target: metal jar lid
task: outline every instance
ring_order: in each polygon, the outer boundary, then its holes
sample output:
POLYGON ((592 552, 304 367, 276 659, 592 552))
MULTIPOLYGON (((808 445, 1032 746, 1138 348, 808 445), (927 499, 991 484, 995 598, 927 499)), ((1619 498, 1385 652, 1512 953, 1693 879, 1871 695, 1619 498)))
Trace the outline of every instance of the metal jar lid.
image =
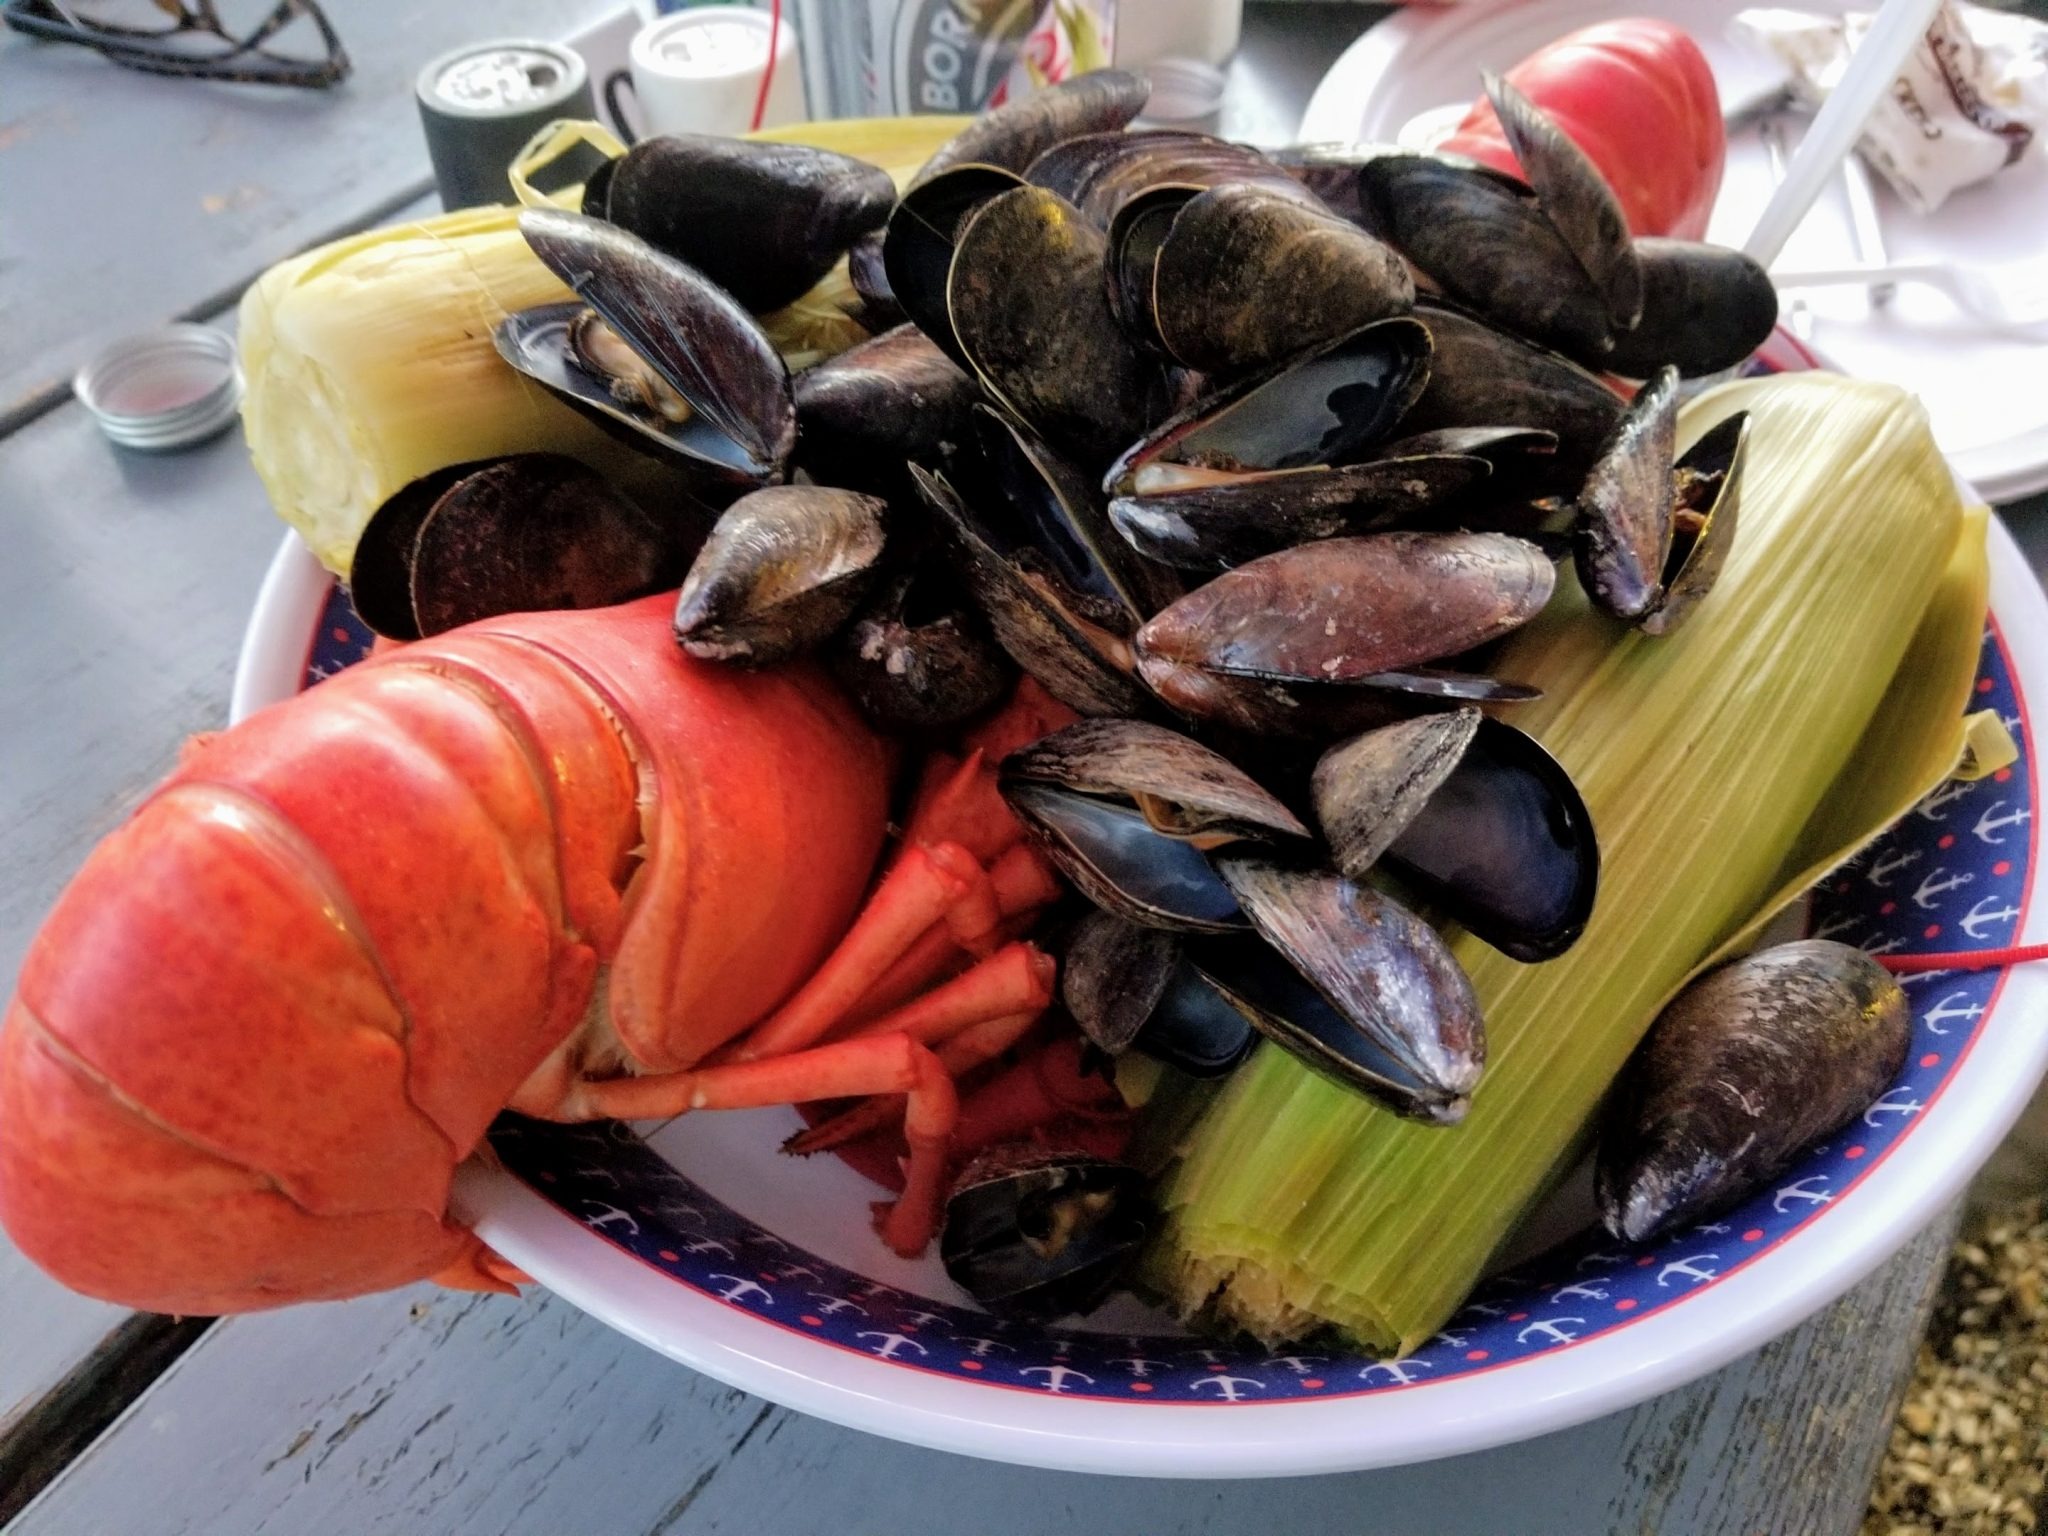
POLYGON ((188 446, 219 432, 236 418, 244 386, 233 337, 217 329, 192 323, 177 323, 114 342, 80 369, 73 380, 74 393, 112 441, 135 450, 162 451, 188 446))

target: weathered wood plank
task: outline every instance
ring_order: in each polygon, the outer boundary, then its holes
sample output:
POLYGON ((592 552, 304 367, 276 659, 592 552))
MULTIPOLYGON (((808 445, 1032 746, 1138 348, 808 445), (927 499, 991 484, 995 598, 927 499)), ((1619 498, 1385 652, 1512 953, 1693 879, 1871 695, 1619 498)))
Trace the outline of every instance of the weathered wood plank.
POLYGON ((404 0, 357 0, 331 13, 356 66, 348 83, 323 92, 168 79, 119 69, 84 48, 42 43, 0 30, 0 190, 0 336, 0 427, 62 390, 76 367, 112 338, 227 302, 261 268, 344 227, 357 227, 428 179, 429 166, 411 92, 416 73, 432 56, 476 36, 564 36, 621 7, 622 0, 497 0, 488 8, 404 0))
POLYGON ((1827 1314, 1713 1377, 1627 1414, 1493 1453, 1396 1471, 1265 1484, 1104 1479, 985 1464, 881 1441, 788 1412, 685 1371, 544 1295, 519 1303, 418 1290, 346 1304, 229 1321, 191 1350, 124 1419, 8 1529, 7 1536, 88 1536, 147 1527, 156 1536, 433 1530, 443 1536, 579 1531, 677 1536, 716 1532, 917 1531, 1062 1536, 1079 1529, 1217 1536, 1246 1531, 1581 1536, 1601 1529, 1692 1536, 1795 1530, 1819 1536, 1853 1531, 1894 1389, 1909 1364, 1951 1230, 1944 1221, 1827 1314))

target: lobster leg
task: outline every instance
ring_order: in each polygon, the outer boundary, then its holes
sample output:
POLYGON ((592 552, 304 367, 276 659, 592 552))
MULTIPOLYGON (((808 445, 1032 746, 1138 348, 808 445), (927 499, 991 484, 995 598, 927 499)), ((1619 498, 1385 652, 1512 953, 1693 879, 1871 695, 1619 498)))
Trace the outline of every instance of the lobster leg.
POLYGON ((817 1042, 842 1020, 870 987, 934 924, 964 902, 978 911, 986 898, 987 873, 967 849, 954 843, 911 848, 893 865, 841 943, 797 993, 735 1045, 724 1059, 735 1064, 782 1056, 817 1042))
POLYGON ((928 1045, 943 1040, 970 1026, 1024 1012, 1037 1013, 1051 1003, 1056 965, 1052 958, 1029 943, 1019 942, 1009 945, 948 982, 861 1027, 853 1039, 901 1033, 928 1045))
MULTIPOLYGON (((834 1148, 901 1121, 905 1113, 905 1101, 901 1095, 883 1095, 870 1098, 792 1137, 781 1148, 791 1155, 805 1155, 834 1148)), ((996 1058, 1024 1037, 1042 1014, 1035 1011, 986 1020, 965 1029, 934 1049, 947 1073, 956 1079, 996 1058)))
POLYGON ((882 1239, 898 1254, 911 1258, 924 1250, 936 1228, 948 1146, 958 1111, 957 1090, 937 1054, 905 1034, 863 1036, 772 1059, 733 1063, 677 1073, 577 1083, 556 1112, 561 1119, 664 1119, 697 1109, 739 1109, 881 1093, 907 1095, 905 1135, 909 1150, 903 1195, 878 1221, 882 1239))

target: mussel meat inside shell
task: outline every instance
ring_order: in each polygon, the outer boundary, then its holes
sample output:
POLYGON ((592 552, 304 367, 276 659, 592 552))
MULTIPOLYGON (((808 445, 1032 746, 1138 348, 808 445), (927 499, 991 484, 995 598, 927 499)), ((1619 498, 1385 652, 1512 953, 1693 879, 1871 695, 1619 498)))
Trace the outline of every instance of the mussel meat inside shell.
POLYGON ((813 286, 857 239, 883 225, 896 201, 895 186, 885 170, 852 157, 812 146, 701 134, 673 134, 643 140, 614 162, 600 188, 596 208, 587 184, 584 212, 595 213, 697 269, 756 314, 785 305, 813 286))
POLYGON ((956 594, 951 574, 926 561, 888 578, 842 631, 827 653, 828 666, 865 714, 878 724, 893 730, 932 730, 966 720, 997 704, 1015 675, 1005 656, 956 594))
POLYGON ((1195 956, 1197 966, 1264 1034, 1315 1069, 1417 1118, 1448 1125, 1462 1119, 1484 1067, 1485 1043, 1481 1011, 1468 979, 1434 930, 1388 896, 1329 871, 1290 867, 1259 856, 1233 852, 1218 855, 1216 867, 1269 949, 1217 940, 1203 945, 1195 956))
POLYGON ((939 1254, 949 1277, 998 1317, 1041 1322, 1092 1310, 1109 1294, 1145 1243, 1155 1219, 1146 1177, 1136 1169, 1088 1155, 1015 1143, 990 1149, 962 1170, 946 1206, 939 1254))
POLYGON ((1127 70, 1100 69, 1082 73, 986 113, 941 146, 918 172, 912 183, 914 189, 950 169, 967 164, 991 165, 1020 173, 1052 146, 1085 134, 1120 130, 1139 115, 1150 95, 1150 83, 1141 75, 1127 70))
POLYGON ((1911 1035, 1911 1005, 1897 981, 1866 953, 1830 940, 1803 940, 1762 950, 1697 978, 1665 1008, 1633 1057, 1605 1121, 1596 1162, 1596 1189, 1605 1228, 1623 1242, 1642 1242, 1674 1225, 1723 1211, 1780 1173, 1800 1150, 1847 1124, 1883 1092, 1904 1064, 1911 1035))
POLYGON ((1740 490, 1748 443, 1748 413, 1743 411, 1722 421, 1680 456, 1676 469, 1677 490, 1674 535, 1664 574, 1665 596, 1661 606, 1642 621, 1641 628, 1651 635, 1666 635, 1712 587, 1732 547, 1739 512, 1740 490))
POLYGON ((506 361, 607 425, 625 427, 632 441, 651 440, 728 484, 751 486, 780 478, 794 445, 796 426, 790 379, 779 354, 753 318, 729 295, 691 268, 627 233, 582 215, 538 207, 520 213, 519 226, 531 248, 584 302, 542 306, 510 315, 494 330, 494 342, 506 361), (681 413, 666 395, 649 395, 648 376, 689 407, 681 413), (614 338, 634 364, 613 372, 614 338), (610 338, 582 317, 591 310, 603 321, 610 338))
POLYGON ((1638 619, 1657 608, 1664 598, 1663 574, 1675 527, 1675 456, 1678 376, 1675 369, 1664 367, 1643 386, 1616 425, 1589 474, 1578 501, 1580 522, 1575 553, 1580 579, 1595 604, 1622 619, 1638 619))
POLYGON ((682 584, 674 624, 677 640, 688 655, 760 667, 784 661, 821 643, 844 623, 864 596, 885 547, 884 502, 860 493, 811 485, 768 487, 738 499, 722 513, 682 584))
POLYGON ((1068 942, 1060 972, 1061 999, 1085 1036, 1112 1057, 1133 1049, 1197 1078, 1220 1077, 1234 1069, 1249 1052, 1256 1035, 1247 1019, 1206 980, 1184 954, 1181 939, 1171 932, 1132 924, 1108 912, 1096 911, 1081 920, 1068 942))

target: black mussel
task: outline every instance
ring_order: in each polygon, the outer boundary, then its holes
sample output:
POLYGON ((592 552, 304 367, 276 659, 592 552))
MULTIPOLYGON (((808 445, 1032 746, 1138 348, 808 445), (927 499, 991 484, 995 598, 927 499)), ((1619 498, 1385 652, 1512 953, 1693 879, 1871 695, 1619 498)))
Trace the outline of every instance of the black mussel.
POLYGON ((1355 683, 1416 673, 1430 663, 1471 650, 1520 626, 1542 609, 1554 588, 1555 572, 1541 550, 1521 539, 1493 533, 1387 533, 1317 542, 1277 552, 1225 572, 1158 613, 1137 633, 1135 647, 1139 675, 1168 698, 1177 674, 1190 670, 1309 684, 1355 683))
POLYGON ((1071 726, 1005 758, 998 781, 1002 794, 1046 854, 1096 905, 1145 926, 1222 932, 1243 925, 1234 903, 1209 867, 1205 852, 1235 843, 1301 840, 1309 835, 1298 819, 1226 758, 1182 735, 1136 720, 1102 719, 1071 726))
POLYGON ((1151 89, 1143 76, 1127 70, 1101 69, 1075 76, 986 113, 939 148, 918 172, 911 186, 916 187, 953 168, 968 164, 992 165, 1021 173, 1051 146, 1083 135, 1122 129, 1142 111, 1151 89))
POLYGON ((908 468, 917 491, 961 556, 960 574, 1004 651, 1060 700, 1084 714, 1143 714, 1149 697, 1133 676, 1128 637, 1141 616, 1127 605, 1108 578, 1083 562, 1086 545, 1061 539, 1048 540, 1030 514, 993 486, 977 486, 971 506, 941 473, 912 463, 908 468), (1081 579, 1069 582, 1067 571, 1081 572, 1081 579))
POLYGON ((1194 955, 1196 966, 1267 1036, 1315 1069, 1419 1119, 1447 1125, 1462 1119, 1484 1067, 1485 1043, 1481 1012, 1469 980, 1434 930, 1388 896, 1330 871, 1290 867, 1259 856, 1232 852, 1218 855, 1216 867, 1269 950, 1221 941, 1205 942, 1194 955))
POLYGON ((1597 606, 1654 634, 1668 633, 1712 586, 1733 542, 1746 442, 1746 412, 1727 419, 1682 456, 1676 456, 1677 371, 1667 367, 1643 386, 1604 446, 1578 497, 1577 563, 1583 584, 1597 606))
POLYGON ((1217 1077, 1232 1071, 1248 1053, 1256 1036, 1247 1018, 1216 990, 1185 956, 1180 938, 1171 932, 1130 923, 1099 909, 1081 920, 1067 943, 1060 972, 1061 1000, 1082 1031, 1098 1048, 1113 1056, 1133 1049, 1195 1077, 1217 1077))
POLYGON ((885 227, 882 249, 883 274, 895 303, 911 321, 964 369, 970 368, 953 328, 948 303, 948 283, 959 235, 968 219, 992 198, 1024 184, 1015 173, 989 165, 961 164, 912 188, 904 195, 885 227))
POLYGON ((1427 328, 1432 344, 1427 385, 1402 424, 1405 431, 1422 432, 1506 424, 1552 433, 1557 445, 1548 478, 1530 490, 1575 492, 1623 409, 1623 401, 1597 377, 1566 358, 1508 334, 1454 306, 1432 299, 1418 299, 1413 318, 1427 328))
MULTIPOLYGON (((1200 193, 1181 206, 1156 248, 1151 286, 1150 332, 1181 365, 1216 377, 1233 377, 1264 368, 1413 307, 1414 285, 1403 259, 1373 236, 1302 199, 1248 183, 1228 183, 1200 193)), ((1112 271, 1126 254, 1112 249, 1112 271)), ((1151 225, 1140 221, 1136 232, 1149 237, 1151 225)))
POLYGON ((1740 251, 1702 243, 1646 238, 1635 241, 1643 276, 1644 294, 1641 319, 1633 330, 1617 332, 1601 366, 1626 377, 1645 378, 1665 364, 1675 366, 1683 378, 1708 375, 1739 366, 1770 334, 1779 316, 1779 296, 1765 269, 1740 251))
POLYGON ((1488 466, 1485 489, 1490 499, 1533 494, 1550 480, 1550 470, 1559 448, 1556 433, 1539 428, 1476 425, 1440 428, 1417 433, 1388 442, 1377 450, 1377 457, 1388 460, 1416 459, 1449 456, 1477 458, 1488 466))
POLYGON ((892 730, 930 730, 964 721, 993 706, 1004 695, 1015 675, 1007 659, 963 601, 950 572, 928 561, 887 578, 827 649, 826 660, 832 672, 871 721, 892 730))
POLYGON ((776 664, 820 644, 846 621, 868 589, 885 545, 884 502, 860 493, 811 485, 765 487, 737 500, 722 513, 682 583, 674 623, 678 643, 691 656, 752 666, 776 664))
POLYGON ((528 453, 470 467, 436 495, 413 535, 407 570, 413 635, 394 631, 394 639, 434 634, 478 620, 514 612, 603 607, 661 590, 676 580, 702 530, 693 518, 653 519, 580 462, 557 455, 528 453))
POLYGON ((1404 415, 1423 393, 1433 365, 1428 332, 1413 317, 1401 316, 1374 322, 1318 349, 1209 395, 1173 416, 1126 450, 1107 472, 1103 488, 1113 496, 1147 495, 1248 472, 1330 465, 1360 457, 1404 415))
POLYGON ((1220 571, 1285 547, 1327 538, 1358 535, 1393 526, 1411 526, 1439 504, 1460 501, 1461 494, 1488 476, 1489 466, 1482 457, 1452 453, 1402 454, 1391 444, 1383 457, 1339 468, 1322 467, 1220 477, 1214 482, 1147 496, 1118 497, 1109 506, 1110 520, 1138 552, 1152 560, 1191 570, 1220 571))
POLYGON ((1508 142, 1545 215, 1590 280, 1617 331, 1635 327, 1644 309, 1644 278, 1621 206, 1608 182, 1584 151, 1517 87, 1498 74, 1484 73, 1483 84, 1508 142))
POLYGON ((1606 302, 1528 189, 1510 176, 1447 157, 1417 154, 1384 156, 1365 166, 1360 178, 1371 227, 1447 292, 1509 331, 1580 358, 1597 358, 1607 351, 1614 327, 1606 302))
POLYGON ((1575 554, 1579 576, 1590 598, 1603 610, 1623 619, 1638 619, 1660 606, 1664 596, 1663 575, 1675 528, 1675 475, 1678 379, 1675 368, 1661 368, 1635 396, 1603 446, 1578 497, 1579 523, 1575 554))
POLYGON ((773 344, 735 299, 687 265, 601 221, 553 209, 525 209, 519 227, 533 250, 583 301, 523 310, 504 319, 493 334, 504 359, 607 425, 627 427, 631 441, 652 440, 729 484, 756 484, 780 478, 795 443, 795 412, 789 376, 773 344), (604 329, 584 317, 594 310, 604 329))
POLYGON ((1188 666, 1155 672, 1152 681, 1161 701, 1179 713, 1262 740, 1322 745, 1428 711, 1470 703, 1517 704, 1541 697, 1541 690, 1476 674, 1419 668, 1373 675, 1349 685, 1302 683, 1214 672, 1188 666))
POLYGON ((1105 260, 1105 276, 1111 309, 1127 333, 1160 355, 1169 355, 1155 325, 1154 288, 1157 254, 1181 209, 1203 191, 1198 185, 1169 183, 1152 187, 1126 201, 1108 227, 1105 260))
POLYGON ((997 1317, 1042 1322, 1091 1310, 1106 1298, 1143 1247, 1155 1219, 1145 1175, 1134 1169, 1090 1155, 1011 1143, 988 1150, 968 1165, 957 1178, 946 1206, 939 1255, 950 1278, 997 1317))
POLYGON ((1362 733, 1327 749, 1319 759, 1311 775, 1311 792, 1318 825, 1331 850, 1337 870, 1354 879, 1363 879, 1398 835, 1426 805, 1465 754, 1481 722, 1480 710, 1470 706, 1400 721, 1362 733))
POLYGON ((1911 1006, 1897 981, 1862 951, 1825 939, 1775 945, 1695 979, 1666 1006, 1633 1057, 1604 1122, 1596 1164, 1596 1191, 1605 1228, 1622 1241, 1642 1242, 1673 1225, 1722 1212, 1781 1172, 1800 1150, 1849 1123, 1888 1087, 1905 1061, 1911 1030, 1911 1006))
POLYGON ((1162 185, 1211 187, 1227 183, 1251 183, 1310 207, 1317 206, 1311 193, 1257 149, 1205 135, 1173 130, 1095 134, 1071 140, 1046 152, 1025 171, 1026 180, 1056 193, 1074 205, 1086 221, 1106 231, 1130 200, 1162 185))
POLYGON ((908 321, 908 316, 897 301, 890 285, 884 258, 885 229, 875 229, 856 240, 847 252, 849 281, 862 302, 857 317, 866 330, 878 335, 908 321))
POLYGON ((1008 755, 1001 765, 1002 783, 1048 783, 1085 795, 1128 801, 1154 831, 1208 848, 1243 840, 1308 839, 1309 831, 1292 812, 1227 758, 1174 731, 1137 719, 1095 718, 1060 729, 1008 755))
POLYGON ((1660 607, 1642 620, 1640 628, 1651 635, 1666 635, 1713 586, 1732 546, 1736 528, 1748 438, 1748 414, 1742 411, 1722 421, 1680 455, 1675 471, 1677 504, 1674 535, 1664 574, 1664 598, 1660 607))
POLYGON ((595 209, 586 184, 584 212, 598 214, 702 272, 757 314, 787 304, 813 286, 858 238, 882 226, 896 202, 895 186, 886 171, 850 156, 810 146, 700 134, 676 134, 642 140, 618 159, 599 189, 603 207, 595 209))
POLYGON ((1362 141, 1327 141, 1287 146, 1265 151, 1269 159, 1284 169, 1336 215, 1370 230, 1370 217, 1363 204, 1360 172, 1367 163, 1388 155, 1408 152, 1392 143, 1362 141))
POLYGON ((908 490, 903 461, 935 462, 966 440, 972 406, 981 396, 977 385, 931 340, 911 325, 902 325, 803 370, 792 380, 798 428, 794 462, 819 482, 892 497, 908 490))
POLYGON ((354 550, 347 578, 351 604, 372 632, 395 640, 412 640, 421 638, 412 604, 412 562, 419 529, 442 496, 458 482, 495 461, 479 460, 444 467, 407 483, 380 505, 365 525, 354 550))
POLYGON ((1500 721, 1481 718, 1469 746, 1392 840, 1384 855, 1389 867, 1435 908, 1510 957, 1530 964, 1562 954, 1576 942, 1590 917, 1597 891, 1600 850, 1590 814, 1569 774, 1533 737, 1500 721))
POLYGON ((948 315, 962 352, 983 384, 1009 411, 1077 461, 1098 472, 1128 443, 1140 436, 1170 409, 1170 386, 1162 366, 1127 336, 1111 311, 1103 280, 1104 238, 1058 195, 1028 185, 1000 194, 974 211, 959 230, 947 283, 948 315))

